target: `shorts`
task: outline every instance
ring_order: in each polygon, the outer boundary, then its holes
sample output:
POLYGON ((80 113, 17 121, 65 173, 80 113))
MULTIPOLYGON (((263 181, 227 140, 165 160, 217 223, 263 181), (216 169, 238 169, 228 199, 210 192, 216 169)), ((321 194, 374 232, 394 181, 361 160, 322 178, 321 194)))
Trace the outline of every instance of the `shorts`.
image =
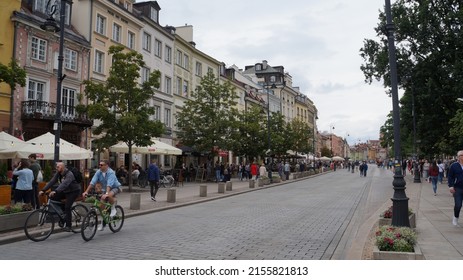
POLYGON ((110 191, 111 192, 113 193, 113 197, 117 197, 115 196, 122 191, 121 190, 118 186, 117 188, 111 188, 110 191))

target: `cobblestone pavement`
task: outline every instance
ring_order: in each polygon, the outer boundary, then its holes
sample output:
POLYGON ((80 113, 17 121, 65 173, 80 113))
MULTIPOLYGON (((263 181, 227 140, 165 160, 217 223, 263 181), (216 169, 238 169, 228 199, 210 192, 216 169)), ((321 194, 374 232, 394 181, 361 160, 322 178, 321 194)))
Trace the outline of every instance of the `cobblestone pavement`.
POLYGON ((340 170, 325 175, 230 197, 155 213, 148 214, 127 219, 121 232, 114 234, 107 229, 98 233, 91 242, 84 242, 79 234, 61 233, 53 234, 47 241, 36 243, 28 240, 2 245, 0 259, 7 259, 219 259, 289 259, 308 260, 331 259, 339 244, 350 243, 345 234, 351 219, 362 203, 370 179, 364 178, 340 170))

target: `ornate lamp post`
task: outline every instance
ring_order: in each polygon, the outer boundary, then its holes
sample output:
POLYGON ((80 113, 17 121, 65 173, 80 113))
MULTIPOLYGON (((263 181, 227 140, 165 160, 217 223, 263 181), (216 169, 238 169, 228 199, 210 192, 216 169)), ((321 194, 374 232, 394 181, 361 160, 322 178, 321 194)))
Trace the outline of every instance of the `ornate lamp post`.
POLYGON ((61 124, 61 104, 62 82, 66 75, 62 74, 63 70, 64 50, 64 43, 65 21, 65 11, 67 0, 61 0, 58 4, 58 0, 57 0, 52 4, 52 0, 49 0, 47 6, 48 17, 46 21, 39 27, 45 31, 54 32, 60 32, 59 45, 58 65, 57 80, 56 105, 55 119, 53 127, 55 131, 54 163, 59 161, 60 146, 61 124), (60 16, 59 27, 58 25, 53 17, 58 7, 59 7, 60 11, 60 16))
POLYGON ((270 87, 267 85, 266 89, 267 91, 267 119, 268 139, 268 150, 270 158, 268 166, 269 166, 269 171, 268 171, 270 183, 273 183, 272 176, 272 169, 273 159, 271 149, 271 135, 270 120, 271 122, 270 113, 270 93, 269 88, 272 89, 276 89, 277 88, 275 84, 273 83, 270 87))
POLYGON ((391 7, 390 0, 385 0, 386 24, 386 28, 388 39, 388 45, 390 69, 391 85, 393 108, 393 120, 394 136, 395 170, 393 184, 394 193, 392 198, 393 204, 393 210, 392 225, 395 226, 410 227, 408 216, 408 197, 406 196, 405 189, 406 182, 402 173, 401 163, 400 122, 398 91, 396 56, 396 51, 394 41, 394 31, 395 27, 392 22, 391 7))

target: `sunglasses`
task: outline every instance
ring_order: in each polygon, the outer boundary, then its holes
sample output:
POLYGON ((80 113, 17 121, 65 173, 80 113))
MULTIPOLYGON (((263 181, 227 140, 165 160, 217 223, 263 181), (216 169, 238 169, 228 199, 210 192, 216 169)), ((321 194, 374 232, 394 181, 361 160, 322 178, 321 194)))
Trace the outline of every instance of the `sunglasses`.
POLYGON ((99 166, 105 166, 105 164, 99 164, 99 166))

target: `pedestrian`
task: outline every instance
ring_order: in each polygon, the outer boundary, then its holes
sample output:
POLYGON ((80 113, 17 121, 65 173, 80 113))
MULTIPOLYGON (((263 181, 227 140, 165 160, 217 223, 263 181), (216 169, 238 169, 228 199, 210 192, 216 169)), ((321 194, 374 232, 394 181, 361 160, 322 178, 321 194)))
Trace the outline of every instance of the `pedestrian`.
POLYGON ((265 166, 263 162, 262 162, 260 167, 259 168, 259 176, 262 177, 266 177, 268 176, 266 167, 265 166))
POLYGON ((284 167, 284 171, 286 178, 286 180, 289 180, 290 168, 289 162, 287 161, 286 160, 284 167))
POLYGON ((457 227, 460 211, 462 206, 463 198, 463 149, 457 152, 458 161, 453 163, 449 168, 448 177, 448 184, 450 193, 453 194, 454 200, 454 215, 452 221, 453 225, 457 227))
POLYGON ((359 172, 361 178, 363 175, 363 170, 364 166, 362 162, 359 166, 359 172))
POLYGON ((37 180, 39 172, 41 171, 41 167, 40 166, 37 162, 37 158, 35 152, 34 154, 30 154, 28 157, 30 162, 30 167, 29 167, 33 172, 34 178, 32 182, 32 186, 31 203, 33 209, 38 209, 40 208, 40 204, 38 194, 38 184, 37 180))
POLYGON ((151 201, 156 201, 155 197, 158 191, 159 187, 160 175, 160 171, 156 164, 156 160, 153 159, 148 169, 148 179, 150 187, 151 201))
POLYGON ((366 161, 364 161, 363 164, 363 169, 362 167, 363 172, 363 176, 366 177, 367 175, 368 165, 366 161))
POLYGON ((259 168, 256 162, 253 162, 251 165, 250 170, 251 168, 251 176, 254 177, 255 180, 257 180, 259 176, 258 170, 259 168))
POLYGON ((433 161, 428 170, 428 172, 429 178, 426 180, 430 180, 432 184, 433 191, 435 196, 437 195, 437 184, 439 171, 438 168, 436 161, 433 161))
POLYGON ((431 176, 429 174, 429 170, 431 165, 428 160, 425 160, 423 164, 423 178, 427 181, 429 181, 429 178, 427 177, 431 176))
POLYGON ((441 185, 443 182, 444 173, 445 169, 445 165, 442 161, 438 160, 438 165, 439 171, 438 180, 441 185))
POLYGON ((220 174, 221 170, 219 161, 216 161, 214 169, 215 171, 216 182, 220 182, 221 180, 220 181, 221 177, 220 174))
POLYGON ((13 175, 16 175, 17 177, 14 194, 15 203, 31 203, 31 199, 33 191, 32 185, 34 178, 33 171, 29 167, 29 161, 25 159, 21 159, 17 166, 13 172, 13 175))
POLYGON ((72 219, 72 214, 71 210, 72 206, 77 198, 81 193, 81 184, 77 182, 72 172, 66 168, 64 162, 56 162, 56 173, 39 194, 40 196, 47 190, 51 188, 58 183, 58 187, 50 192, 49 197, 54 201, 60 201, 65 198, 64 212, 65 210, 65 220, 66 224, 63 230, 71 233, 72 219))

